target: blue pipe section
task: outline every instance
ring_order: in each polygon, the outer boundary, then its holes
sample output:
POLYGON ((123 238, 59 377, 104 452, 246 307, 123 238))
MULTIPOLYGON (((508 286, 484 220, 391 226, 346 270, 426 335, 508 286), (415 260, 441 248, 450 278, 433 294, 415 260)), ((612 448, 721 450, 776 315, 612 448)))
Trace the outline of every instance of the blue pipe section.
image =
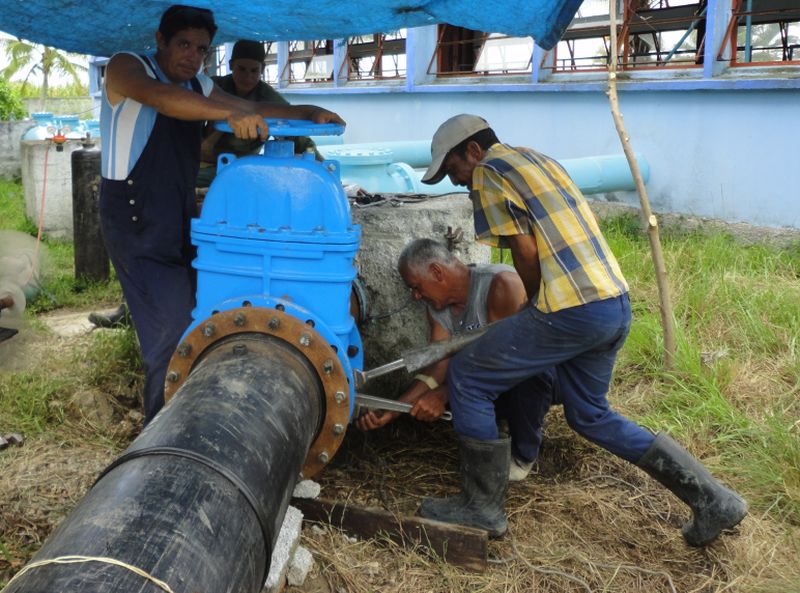
POLYGON ((400 162, 405 163, 413 168, 427 167, 431 161, 431 148, 430 139, 424 140, 394 141, 341 144, 337 146, 320 146, 318 150, 325 158, 338 159, 336 155, 345 152, 354 151, 391 150, 393 154, 393 162, 400 162))
MULTIPOLYGON (((586 195, 617 191, 629 191, 637 189, 628 163, 624 154, 617 154, 571 159, 566 159, 559 161, 582 192, 586 195)), ((642 154, 635 153, 636 160, 639 165, 644 183, 648 182, 650 173, 649 164, 642 154)))
MULTIPOLYGON (((394 143, 385 143, 382 148, 366 148, 361 145, 345 145, 329 148, 326 152, 329 157, 339 162, 342 180, 345 185, 354 184, 371 193, 419 193, 431 195, 466 192, 466 188, 453 185, 447 177, 434 186, 421 183, 425 170, 411 168, 410 163, 399 162, 393 149, 394 143)), ((635 190, 635 182, 624 154, 615 154, 573 159, 566 159, 559 161, 582 192, 587 195, 618 191, 635 190)), ((645 184, 649 179, 649 164, 642 154, 635 153, 645 184)))

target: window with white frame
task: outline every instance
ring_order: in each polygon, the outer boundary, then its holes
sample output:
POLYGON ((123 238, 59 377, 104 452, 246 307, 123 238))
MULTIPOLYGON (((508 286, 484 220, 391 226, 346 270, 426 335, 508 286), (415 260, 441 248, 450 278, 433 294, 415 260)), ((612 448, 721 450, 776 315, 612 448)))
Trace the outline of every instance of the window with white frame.
POLYGON ((533 39, 529 37, 515 37, 493 32, 483 32, 447 24, 439 25, 436 49, 430 61, 428 69, 429 74, 435 73, 439 77, 474 75, 514 75, 530 73, 533 50, 533 39))
MULTIPOLYGON (((619 68, 625 70, 680 68, 693 68, 702 66, 706 23, 707 0, 625 0, 618 4, 620 11, 618 15, 619 68)), ((606 69, 610 54, 610 25, 608 0, 585 0, 546 64, 542 67, 557 72, 594 71, 606 69)))
POLYGON ((332 40, 313 40, 309 41, 288 41, 288 56, 285 74, 289 82, 296 83, 306 82, 313 83, 329 82, 333 80, 334 57, 332 40))
POLYGON ((355 36, 347 38, 347 54, 342 64, 339 76, 348 80, 375 80, 398 79, 404 78, 406 74, 406 29, 402 29, 395 32, 355 36))

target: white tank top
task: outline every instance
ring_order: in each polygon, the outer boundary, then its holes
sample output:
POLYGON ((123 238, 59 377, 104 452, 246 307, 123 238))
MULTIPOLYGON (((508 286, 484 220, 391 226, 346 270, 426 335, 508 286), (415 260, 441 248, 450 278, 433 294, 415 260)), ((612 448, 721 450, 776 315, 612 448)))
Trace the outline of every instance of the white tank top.
MULTIPOLYGON (((100 122, 101 134, 101 175, 109 180, 124 180, 130 174, 144 149, 155 124, 158 113, 155 109, 129 98, 125 98, 114 106, 109 103, 104 82, 102 92, 100 122)), ((143 64, 148 75, 157 80, 170 83, 159 67, 154 55, 141 56, 131 52, 122 52, 135 57, 143 64)), ((198 74, 197 79, 202 89, 204 96, 208 97, 212 91, 215 83, 205 74, 198 74)), ((192 91, 191 81, 187 81, 182 86, 192 91)))
POLYGON ((470 265, 470 284, 465 308, 460 315, 454 315, 449 306, 439 312, 428 306, 431 317, 453 336, 480 328, 488 323, 488 293, 495 275, 501 272, 515 272, 514 268, 504 264, 483 264, 481 265, 470 265))

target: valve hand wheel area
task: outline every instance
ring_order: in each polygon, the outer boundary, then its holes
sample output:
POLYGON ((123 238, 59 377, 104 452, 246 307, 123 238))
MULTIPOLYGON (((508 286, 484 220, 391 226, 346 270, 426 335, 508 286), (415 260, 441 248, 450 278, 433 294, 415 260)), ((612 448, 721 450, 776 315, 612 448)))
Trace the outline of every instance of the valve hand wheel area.
MULTIPOLYGON (((334 123, 316 123, 310 120, 299 120, 276 118, 265 118, 264 120, 269 129, 269 136, 274 137, 317 136, 340 135, 344 133, 345 125, 334 123)), ((216 121, 214 125, 218 131, 232 133, 232 130, 226 121, 216 121)))

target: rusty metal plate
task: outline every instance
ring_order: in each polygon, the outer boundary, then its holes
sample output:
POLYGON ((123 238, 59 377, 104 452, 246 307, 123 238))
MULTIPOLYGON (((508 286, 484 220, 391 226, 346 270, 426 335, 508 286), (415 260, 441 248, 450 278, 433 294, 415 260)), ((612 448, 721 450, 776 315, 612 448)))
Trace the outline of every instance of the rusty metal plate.
POLYGON ((262 333, 281 339, 297 349, 306 357, 317 373, 324 391, 324 419, 318 434, 311 445, 302 470, 302 478, 310 478, 320 471, 333 457, 342 443, 349 419, 349 389, 348 378, 335 350, 313 327, 313 322, 304 322, 278 309, 245 306, 216 313, 195 327, 178 346, 169 363, 165 385, 165 402, 169 402, 191 372, 196 362, 202 358, 203 353, 219 341, 238 334, 251 333, 262 333))

